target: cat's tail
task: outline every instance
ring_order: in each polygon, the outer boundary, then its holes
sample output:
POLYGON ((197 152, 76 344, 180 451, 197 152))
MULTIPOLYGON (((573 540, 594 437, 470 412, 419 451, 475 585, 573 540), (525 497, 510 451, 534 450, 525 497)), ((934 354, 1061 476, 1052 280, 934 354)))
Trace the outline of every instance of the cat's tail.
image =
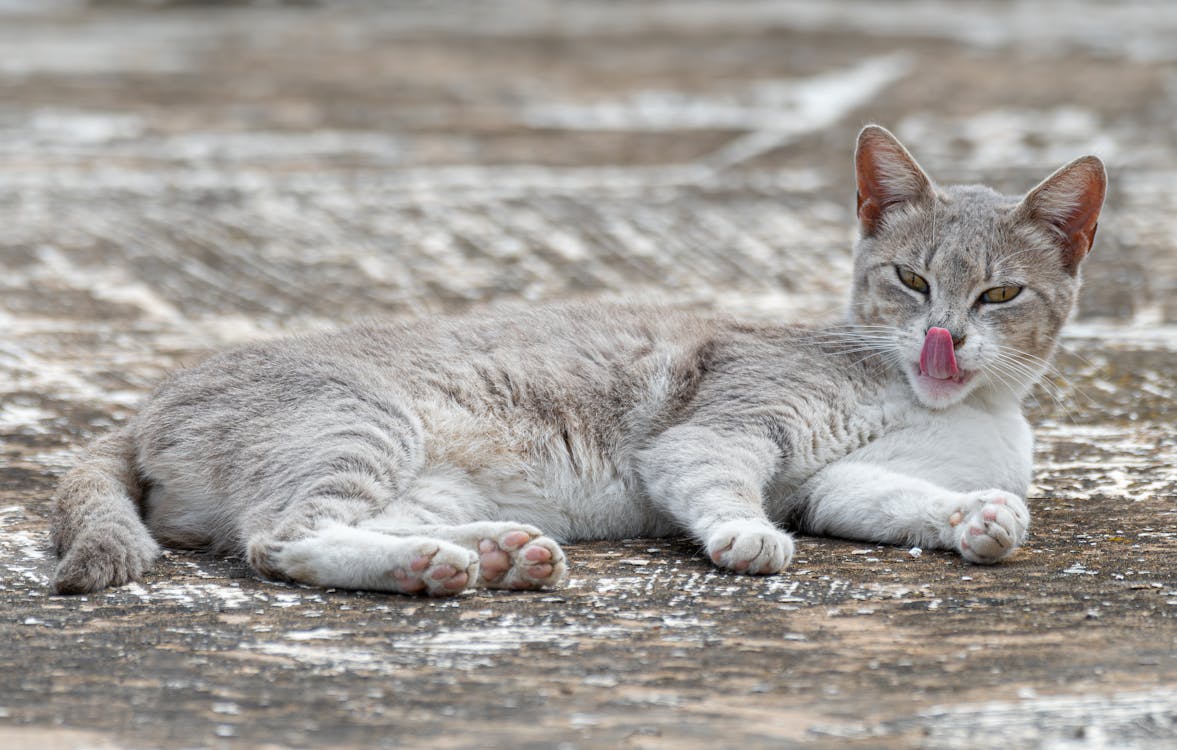
POLYGON ((54 496, 55 516, 52 531, 52 540, 60 561, 55 573, 54 588, 62 594, 81 594, 131 582, 139 578, 158 556, 160 551, 140 515, 139 506, 145 489, 136 469, 134 437, 130 427, 124 427, 92 443, 78 465, 64 477, 54 496))

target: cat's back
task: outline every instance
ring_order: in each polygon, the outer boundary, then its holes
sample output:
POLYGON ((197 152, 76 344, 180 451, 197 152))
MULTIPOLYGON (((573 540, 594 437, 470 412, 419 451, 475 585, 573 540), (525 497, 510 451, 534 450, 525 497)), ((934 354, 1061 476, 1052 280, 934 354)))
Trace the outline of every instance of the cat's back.
POLYGON ((405 325, 369 325, 351 329, 337 345, 360 361, 373 362, 414 402, 427 422, 434 413, 442 421, 458 413, 476 420, 486 429, 506 429, 525 425, 555 427, 605 448, 665 428, 689 405, 709 369, 716 345, 727 321, 668 308, 612 304, 567 304, 535 309, 508 307, 472 315, 415 322, 405 325))
POLYGON ((311 407, 334 394, 349 392, 362 399, 398 399, 418 405, 429 404, 478 416, 594 420, 602 423, 619 420, 651 399, 661 408, 690 399, 707 368, 711 349, 726 324, 725 320, 667 308, 616 304, 567 304, 547 307, 500 307, 460 316, 439 316, 403 322, 371 322, 340 330, 248 344, 219 352, 191 367, 172 373, 156 390, 137 417, 142 429, 153 437, 183 427, 212 430, 221 434, 247 422, 263 427, 275 413, 311 407))

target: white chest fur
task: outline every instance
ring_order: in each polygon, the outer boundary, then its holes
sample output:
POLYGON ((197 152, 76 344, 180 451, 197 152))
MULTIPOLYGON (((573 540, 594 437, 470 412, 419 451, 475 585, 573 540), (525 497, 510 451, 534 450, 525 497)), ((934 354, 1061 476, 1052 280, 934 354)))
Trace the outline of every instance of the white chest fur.
POLYGON ((966 402, 943 410, 930 410, 911 405, 908 399, 892 392, 884 408, 887 418, 887 428, 882 436, 849 454, 846 459, 884 466, 899 473, 933 482, 950 490, 967 491, 990 487, 996 487, 1023 497, 1031 481, 1033 445, 1032 430, 1015 402, 987 403, 966 402))

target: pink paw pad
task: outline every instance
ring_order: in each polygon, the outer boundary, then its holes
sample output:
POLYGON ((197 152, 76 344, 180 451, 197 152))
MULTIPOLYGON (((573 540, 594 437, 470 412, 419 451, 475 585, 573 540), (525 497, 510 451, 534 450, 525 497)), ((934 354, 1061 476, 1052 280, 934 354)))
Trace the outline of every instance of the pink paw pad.
POLYGON ((727 545, 712 552, 710 556, 713 562, 718 565, 722 565, 722 559, 725 554, 731 550, 735 542, 734 537, 727 545))
POLYGON ((456 568, 446 564, 437 566, 431 573, 430 576, 435 580, 439 581, 454 576, 457 572, 456 568))
POLYGON ((459 592, 465 589, 469 582, 469 576, 466 571, 460 570, 452 565, 442 563, 429 572, 428 577, 441 586, 432 590, 430 594, 444 596, 459 592))
POLYGON ((480 582, 493 588, 534 589, 556 584, 563 572, 563 556, 559 548, 550 540, 532 531, 516 529, 482 539, 478 542, 477 549, 480 559, 480 582))
POLYGON ((426 583, 418 576, 413 575, 403 569, 398 568, 392 571, 393 576, 397 583, 397 587, 401 592, 411 594, 420 592, 426 587, 426 583))
POLYGON ((469 582, 469 577, 466 572, 462 571, 457 573, 443 583, 443 589, 448 592, 459 592, 465 589, 469 582))
POLYGON ((512 564, 509 554, 501 548, 494 540, 484 539, 479 542, 478 549, 480 561, 480 571, 484 580, 491 581, 497 580, 510 569, 512 564))
POLYGON ((458 549, 449 550, 436 547, 425 547, 426 552, 417 554, 407 562, 391 569, 388 573, 395 583, 394 589, 404 594, 427 594, 431 596, 452 596, 465 590, 470 584, 473 562, 469 558, 469 553, 458 549))
POLYGON ((554 573, 554 568, 550 561, 553 557, 551 549, 538 545, 532 545, 522 549, 522 556, 526 566, 524 571, 527 577, 538 581, 549 578, 554 573))
POLYGON ((503 547, 508 550, 516 550, 528 543, 532 537, 525 532, 519 531, 515 531, 507 533, 503 536, 501 542, 503 547))
POLYGON ((545 579, 551 576, 553 572, 553 566, 547 563, 527 567, 526 574, 533 579, 540 580, 545 579))
POLYGON ((973 502, 972 509, 961 522, 966 528, 955 531, 955 539, 960 551, 967 561, 980 564, 993 564, 1003 559, 1020 546, 1025 537, 1030 516, 1023 502, 1015 495, 993 491, 970 493, 973 502))

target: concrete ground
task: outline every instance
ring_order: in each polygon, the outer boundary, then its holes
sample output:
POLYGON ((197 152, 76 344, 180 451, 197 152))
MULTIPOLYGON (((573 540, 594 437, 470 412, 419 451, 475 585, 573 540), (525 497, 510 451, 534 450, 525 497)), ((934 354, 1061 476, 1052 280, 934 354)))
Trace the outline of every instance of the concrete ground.
POLYGON ((755 2, 269 3, 0 1, 0 680, 0 748, 684 747, 1177 748, 1177 443, 1174 369, 1177 330, 1177 10, 1170 2, 755 2), (980 181, 1021 193, 1068 159, 1093 151, 1110 164, 1111 188, 1083 298, 1052 379, 1031 404, 1038 439, 1033 531, 1026 549, 998 567, 971 567, 950 554, 801 537, 796 562, 781 577, 746 579, 713 571, 688 541, 652 540, 570 545, 571 581, 558 593, 475 593, 447 601, 290 587, 257 580, 239 563, 170 553, 142 583, 82 598, 49 594, 48 495, 83 443, 126 417, 160 374, 221 344, 366 318, 427 314, 503 300, 657 296, 674 303, 791 320, 838 312, 845 298, 853 217, 850 151, 857 128, 871 120, 892 127, 940 181, 980 181))

